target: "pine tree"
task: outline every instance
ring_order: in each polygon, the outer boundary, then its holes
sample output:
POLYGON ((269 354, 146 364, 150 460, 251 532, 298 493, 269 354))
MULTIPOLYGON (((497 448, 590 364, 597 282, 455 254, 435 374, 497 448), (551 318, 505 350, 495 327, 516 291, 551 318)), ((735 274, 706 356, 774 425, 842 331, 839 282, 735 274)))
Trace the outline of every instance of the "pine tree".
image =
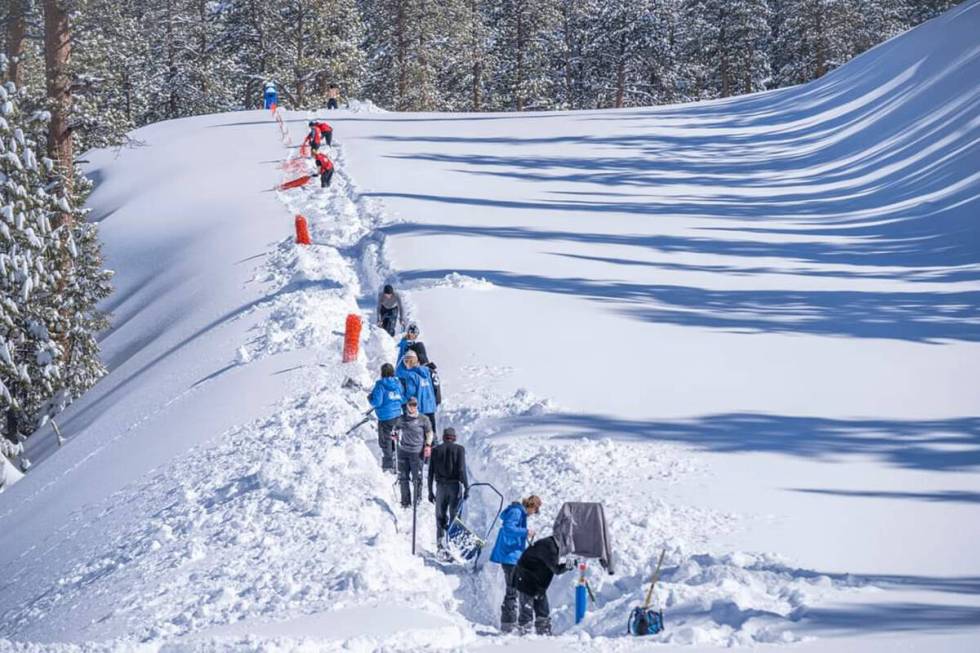
POLYGON ((359 46, 363 38, 364 29, 359 10, 353 0, 294 0, 280 5, 281 11, 277 17, 284 30, 283 49, 276 60, 277 70, 271 75, 286 92, 296 108, 312 108, 325 106, 329 83, 337 83, 348 94, 359 92, 366 61, 359 46))
POLYGON ((687 0, 683 7, 685 63, 689 65, 694 97, 701 98, 724 97, 763 90, 769 77, 769 9, 767 0, 687 0))
POLYGON ((98 357, 95 333, 106 325, 106 318, 95 305, 109 294, 109 273, 103 270, 95 227, 84 220, 85 211, 78 209, 89 184, 77 177, 72 185, 63 183, 63 173, 52 160, 38 154, 45 148, 51 115, 43 110, 29 114, 19 109, 14 85, 9 82, 0 89, 0 408, 5 416, 7 437, 28 434, 91 386, 105 371, 98 357))
POLYGON ((442 110, 457 111, 482 111, 485 106, 496 61, 491 51, 493 35, 490 13, 491 3, 486 0, 453 0, 444 4, 446 11, 446 21, 452 26, 447 34, 440 62, 438 77, 439 94, 443 103, 442 110))
POLYGON ((520 110, 551 108, 554 92, 554 78, 551 53, 555 45, 554 37, 558 32, 559 12, 556 0, 499 0, 493 6, 492 19, 496 27, 496 34, 493 52, 499 64, 495 74, 494 85, 497 108, 520 110))
POLYGON ((802 83, 818 78, 846 62, 857 53, 854 43, 859 22, 854 3, 850 0, 786 0, 783 5, 783 18, 778 41, 775 46, 778 53, 776 58, 783 63, 777 74, 777 85, 782 86, 802 83))

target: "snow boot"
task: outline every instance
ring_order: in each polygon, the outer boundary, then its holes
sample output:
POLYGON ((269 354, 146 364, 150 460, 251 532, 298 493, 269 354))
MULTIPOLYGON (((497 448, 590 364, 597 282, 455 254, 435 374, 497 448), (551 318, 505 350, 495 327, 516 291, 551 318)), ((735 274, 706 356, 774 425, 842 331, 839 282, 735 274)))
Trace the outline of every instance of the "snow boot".
POLYGON ((550 617, 541 618, 535 619, 534 624, 535 632, 537 635, 550 636, 552 633, 550 617))

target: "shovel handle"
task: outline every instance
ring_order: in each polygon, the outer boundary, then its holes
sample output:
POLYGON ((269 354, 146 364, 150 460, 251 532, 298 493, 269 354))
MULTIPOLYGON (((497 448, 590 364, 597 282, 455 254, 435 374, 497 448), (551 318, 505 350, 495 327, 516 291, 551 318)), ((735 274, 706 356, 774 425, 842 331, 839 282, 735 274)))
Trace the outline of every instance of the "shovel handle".
POLYGON ((665 555, 666 549, 664 548, 661 552, 653 578, 649 590, 648 590, 643 608, 645 610, 649 608, 652 598, 654 588, 659 577, 662 563, 665 555))

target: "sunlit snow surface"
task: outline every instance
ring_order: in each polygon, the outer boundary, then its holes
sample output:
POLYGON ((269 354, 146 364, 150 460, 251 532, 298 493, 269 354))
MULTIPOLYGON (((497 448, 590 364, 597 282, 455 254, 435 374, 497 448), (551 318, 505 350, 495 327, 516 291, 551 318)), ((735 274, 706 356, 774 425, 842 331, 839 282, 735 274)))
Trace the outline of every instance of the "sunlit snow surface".
MULTIPOLYGON (((336 174, 332 188, 274 192, 274 185, 309 171, 308 162, 291 161, 311 113, 285 113, 285 136, 267 111, 226 114, 161 123, 136 131, 139 148, 91 153, 92 206, 119 289, 109 302, 115 324, 102 343, 111 374, 60 420, 69 442, 57 451, 49 433, 33 439, 31 472, 0 496, 0 650, 527 650, 689 650, 770 642, 821 651, 975 650, 980 642, 980 187, 980 6, 975 1, 867 53, 816 84, 716 102, 652 109, 554 114, 393 114, 362 108, 334 113, 336 174), (560 576, 550 591, 557 637, 520 639, 495 633, 503 578, 494 564, 475 572, 409 555, 410 514, 397 507, 390 477, 380 473, 372 424, 345 436, 367 407, 363 392, 341 388, 348 377, 368 385, 395 343, 373 326, 365 330, 361 360, 340 366, 341 329, 349 311, 369 317, 377 287, 388 279, 399 285, 443 378, 446 400, 439 422, 459 429, 476 479, 492 481, 511 500, 535 491, 546 503, 532 527, 543 533, 564 500, 604 501, 610 519, 618 573, 589 568, 598 602, 582 626, 572 625, 573 575, 560 576), (624 636, 626 619, 664 547, 668 551, 658 597, 668 621, 664 635, 640 642, 624 636), (295 213, 308 217, 315 246, 298 250, 291 238, 295 213)), ((422 503, 418 542, 427 555, 435 543, 430 504, 422 503)), ((470 520, 481 523, 497 507, 480 496, 472 500, 470 520)))

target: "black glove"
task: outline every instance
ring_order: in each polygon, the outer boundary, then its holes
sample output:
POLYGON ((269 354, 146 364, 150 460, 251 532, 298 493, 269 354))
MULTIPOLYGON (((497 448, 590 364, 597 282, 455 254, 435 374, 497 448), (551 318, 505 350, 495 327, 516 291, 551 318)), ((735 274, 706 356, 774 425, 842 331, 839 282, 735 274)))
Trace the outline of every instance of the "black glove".
POLYGON ((429 502, 434 504, 436 500, 436 498, 434 494, 430 491, 428 495, 428 500, 429 502))

